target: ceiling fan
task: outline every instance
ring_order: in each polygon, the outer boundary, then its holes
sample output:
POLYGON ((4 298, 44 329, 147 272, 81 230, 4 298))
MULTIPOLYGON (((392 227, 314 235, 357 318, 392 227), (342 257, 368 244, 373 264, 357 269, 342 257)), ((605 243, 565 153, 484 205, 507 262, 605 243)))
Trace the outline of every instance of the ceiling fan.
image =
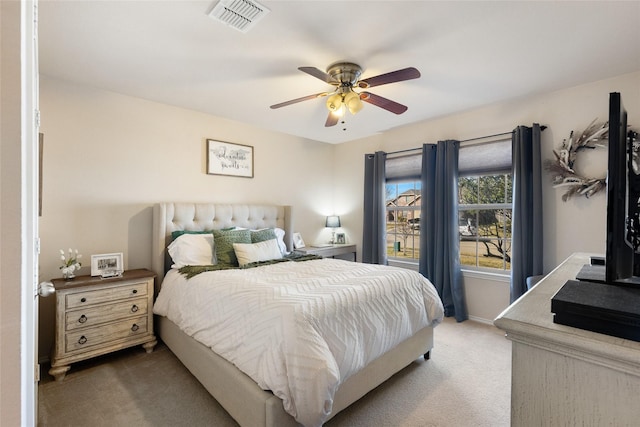
POLYGON ((314 94, 276 104, 270 106, 271 109, 276 109, 303 101, 329 96, 326 103, 329 113, 325 125, 326 127, 335 126, 348 109, 351 114, 355 114, 362 109, 363 105, 362 101, 369 103, 396 114, 403 114, 409 107, 378 95, 365 91, 369 88, 386 84, 418 78, 421 74, 416 68, 410 67, 360 80, 362 69, 358 64, 347 62, 338 62, 328 66, 326 73, 314 67, 299 67, 298 69, 335 87, 333 91, 314 94), (353 89, 366 89, 358 93, 353 89))

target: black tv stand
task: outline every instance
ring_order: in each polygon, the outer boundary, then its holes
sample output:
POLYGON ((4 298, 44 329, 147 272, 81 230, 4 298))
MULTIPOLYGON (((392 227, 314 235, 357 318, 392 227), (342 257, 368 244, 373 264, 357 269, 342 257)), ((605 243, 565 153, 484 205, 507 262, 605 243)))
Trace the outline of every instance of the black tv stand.
POLYGON ((606 269, 604 265, 596 265, 592 264, 585 264, 576 276, 576 280, 585 281, 600 283, 606 283, 605 276, 606 269))
POLYGON ((613 285, 600 282, 568 280, 551 299, 551 310, 554 315, 554 323, 561 324, 604 334, 636 341, 640 341, 640 286, 632 286, 617 284, 613 285))
POLYGON ((611 284, 606 282, 605 266, 603 257, 590 257, 590 264, 584 264, 576 276, 576 280, 568 280, 552 298, 552 311, 554 315, 554 322, 583 329, 636 341, 640 341, 640 277, 633 277, 617 280, 611 284))
POLYGON ((598 283, 614 285, 615 286, 636 287, 640 287, 640 277, 634 276, 624 279, 619 279, 611 283, 607 283, 606 278, 606 270, 604 257, 596 256, 592 256, 590 259, 590 264, 585 264, 575 278, 580 281, 586 281, 598 283))
POLYGON ((615 281, 614 284, 615 285, 627 287, 640 288, 640 277, 634 276, 624 279, 620 279, 615 281))

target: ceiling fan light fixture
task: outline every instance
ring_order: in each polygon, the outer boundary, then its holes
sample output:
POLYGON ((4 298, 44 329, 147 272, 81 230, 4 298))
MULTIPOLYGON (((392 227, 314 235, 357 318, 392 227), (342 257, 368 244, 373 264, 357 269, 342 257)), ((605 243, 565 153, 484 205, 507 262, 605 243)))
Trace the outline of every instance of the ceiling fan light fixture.
POLYGON ((331 113, 339 117, 344 117, 344 116, 346 113, 347 108, 344 103, 341 103, 338 109, 336 110, 331 113))
POLYGON ((326 104, 328 110, 335 113, 336 112, 342 107, 342 94, 340 93, 335 93, 332 95, 328 97, 326 104))
POLYGON ((346 94, 343 101, 346 106, 351 114, 354 115, 358 113, 363 107, 363 104, 358 94, 352 91, 346 94))
POLYGON ((354 116, 364 107, 363 101, 395 114, 403 114, 408 107, 391 100, 367 91, 355 92, 353 88, 364 89, 417 78, 421 76, 417 69, 410 67, 360 80, 362 69, 359 65, 348 62, 337 62, 327 68, 326 72, 311 66, 298 67, 299 70, 335 87, 334 92, 325 92, 298 98, 288 101, 273 105, 269 108, 275 109, 307 100, 327 96, 326 106, 329 111, 324 127, 334 127, 346 113, 347 108, 354 116))

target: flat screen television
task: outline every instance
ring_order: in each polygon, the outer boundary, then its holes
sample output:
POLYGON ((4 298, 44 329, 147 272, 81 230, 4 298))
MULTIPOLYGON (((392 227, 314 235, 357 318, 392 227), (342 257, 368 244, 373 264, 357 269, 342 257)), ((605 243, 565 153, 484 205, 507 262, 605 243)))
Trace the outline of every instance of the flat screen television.
POLYGON ((609 114, 609 132, 607 186, 607 219, 605 269, 605 283, 623 285, 640 285, 640 278, 638 272, 640 268, 640 257, 636 254, 640 241, 640 177, 634 167, 633 156, 633 138, 627 127, 627 113, 623 105, 620 93, 610 93, 609 114))
POLYGON ((575 280, 568 280, 551 299, 551 309, 554 323, 561 324, 640 342, 640 258, 638 254, 640 246, 640 159, 636 159, 637 151, 633 147, 636 134, 627 130, 627 115, 619 93, 610 93, 607 189, 607 211, 606 252, 605 257, 593 257, 590 264, 583 267, 575 280))
POLYGON ((583 267, 576 279, 567 281, 551 299, 551 309, 554 323, 561 324, 640 342, 640 258, 638 254, 640 247, 640 159, 636 158, 638 152, 633 146, 636 134, 627 130, 627 115, 619 93, 610 93, 607 189, 607 208, 606 253, 604 259, 593 257, 590 264, 583 267))

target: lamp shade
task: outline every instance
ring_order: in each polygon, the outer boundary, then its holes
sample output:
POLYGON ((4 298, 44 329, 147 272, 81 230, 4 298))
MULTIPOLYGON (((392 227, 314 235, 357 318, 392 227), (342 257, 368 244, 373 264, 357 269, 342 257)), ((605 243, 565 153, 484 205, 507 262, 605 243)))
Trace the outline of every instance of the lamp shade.
POLYGON ((358 112, 363 108, 363 104, 361 100, 359 95, 354 92, 350 92, 345 95, 344 99, 344 103, 349 110, 351 114, 355 115, 358 112))
POLYGON ((340 216, 327 216, 326 219, 326 225, 324 226, 331 228, 337 228, 341 226, 340 220, 340 216))
POLYGON ((329 111, 333 112, 337 112, 342 106, 342 95, 339 93, 335 93, 328 98, 326 104, 329 111))

